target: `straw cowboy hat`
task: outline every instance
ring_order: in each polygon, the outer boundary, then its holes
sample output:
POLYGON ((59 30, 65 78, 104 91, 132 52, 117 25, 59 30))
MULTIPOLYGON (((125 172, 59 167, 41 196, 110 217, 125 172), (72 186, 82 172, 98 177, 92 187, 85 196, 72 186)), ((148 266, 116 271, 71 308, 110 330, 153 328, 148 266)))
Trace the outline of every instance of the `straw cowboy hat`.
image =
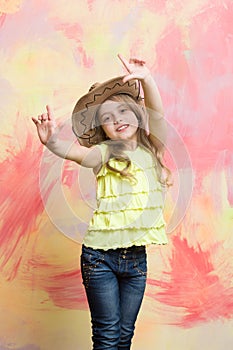
POLYGON ((121 94, 126 94, 130 96, 135 100, 140 100, 140 83, 136 80, 131 80, 124 83, 123 80, 123 76, 117 77, 100 84, 99 83, 93 84, 88 93, 81 97, 77 102, 72 113, 72 127, 75 134, 79 139, 79 141, 83 146, 89 147, 100 142, 104 140, 103 135, 101 128, 96 125, 95 115, 98 108, 103 102, 109 98, 114 95, 121 94))

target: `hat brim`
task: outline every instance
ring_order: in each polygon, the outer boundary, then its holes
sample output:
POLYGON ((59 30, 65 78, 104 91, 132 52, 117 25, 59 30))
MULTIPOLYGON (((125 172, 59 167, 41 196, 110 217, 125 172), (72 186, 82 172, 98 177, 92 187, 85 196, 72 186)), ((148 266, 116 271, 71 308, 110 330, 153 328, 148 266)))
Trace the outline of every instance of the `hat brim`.
POLYGON ((77 102, 72 113, 72 124, 73 130, 77 137, 80 138, 82 144, 89 147, 93 144, 97 143, 95 139, 97 137, 95 128, 93 128, 93 119, 96 113, 97 108, 105 101, 109 98, 114 95, 121 94, 126 94, 130 96, 135 100, 140 99, 140 85, 138 80, 131 80, 124 83, 123 80, 123 76, 117 77, 107 81, 99 85, 80 98, 77 102))

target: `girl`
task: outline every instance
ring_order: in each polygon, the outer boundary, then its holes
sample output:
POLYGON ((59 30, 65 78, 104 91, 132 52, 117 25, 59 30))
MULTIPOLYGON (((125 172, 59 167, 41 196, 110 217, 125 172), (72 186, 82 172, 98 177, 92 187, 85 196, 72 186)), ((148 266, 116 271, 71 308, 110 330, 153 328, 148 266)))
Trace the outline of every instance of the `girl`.
POLYGON ((82 275, 92 319, 93 349, 98 350, 130 349, 136 321, 143 297, 146 283, 147 270, 146 251, 145 246, 149 244, 167 244, 167 239, 162 211, 163 205, 162 184, 168 184, 168 177, 162 177, 162 169, 167 170, 162 163, 162 159, 166 130, 162 101, 157 86, 143 60, 134 59, 127 60, 119 55, 121 61, 128 72, 124 77, 118 77, 103 83, 92 86, 89 92, 78 100, 72 115, 73 130, 79 141, 71 145, 68 151, 58 136, 52 110, 47 105, 47 112, 33 119, 41 142, 56 155, 74 161, 83 166, 92 168, 97 178, 97 208, 94 212, 82 245, 81 265, 82 275), (140 83, 143 89, 144 103, 139 91, 140 83))

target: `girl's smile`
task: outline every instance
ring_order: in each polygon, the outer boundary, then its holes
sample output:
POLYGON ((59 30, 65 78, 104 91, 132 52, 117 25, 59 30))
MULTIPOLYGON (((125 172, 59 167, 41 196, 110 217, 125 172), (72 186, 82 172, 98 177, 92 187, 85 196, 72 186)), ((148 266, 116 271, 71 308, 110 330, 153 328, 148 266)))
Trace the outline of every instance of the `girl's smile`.
POLYGON ((125 124, 121 126, 116 129, 117 132, 121 132, 125 130, 127 128, 128 128, 129 125, 127 124, 125 124))
POLYGON ((113 140, 121 139, 126 140, 130 140, 137 141, 138 119, 134 113, 126 103, 119 102, 108 100, 101 105, 98 114, 98 119, 101 126, 107 136, 108 137, 113 140))

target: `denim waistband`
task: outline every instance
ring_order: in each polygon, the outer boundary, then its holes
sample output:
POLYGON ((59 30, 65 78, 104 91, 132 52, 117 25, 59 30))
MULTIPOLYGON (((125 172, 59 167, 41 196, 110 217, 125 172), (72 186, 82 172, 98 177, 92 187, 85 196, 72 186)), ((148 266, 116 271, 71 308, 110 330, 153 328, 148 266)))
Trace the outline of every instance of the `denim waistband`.
POLYGON ((104 253, 111 253, 109 252, 116 253, 125 253, 123 254, 130 253, 140 253, 145 252, 146 247, 144 245, 142 246, 135 246, 135 245, 128 247, 123 248, 109 249, 108 250, 100 249, 97 248, 97 249, 85 246, 84 244, 83 247, 85 249, 87 249, 93 251, 98 251, 104 253))

